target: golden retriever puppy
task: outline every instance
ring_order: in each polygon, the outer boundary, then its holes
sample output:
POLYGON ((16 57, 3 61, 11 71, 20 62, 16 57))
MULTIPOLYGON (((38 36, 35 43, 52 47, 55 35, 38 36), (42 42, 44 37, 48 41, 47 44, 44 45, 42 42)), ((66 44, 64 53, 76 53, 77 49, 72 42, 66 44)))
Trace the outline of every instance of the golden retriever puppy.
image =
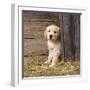
POLYGON ((47 39, 47 43, 49 52, 48 59, 45 63, 50 65, 48 66, 51 67, 55 66, 58 61, 59 61, 59 58, 61 54, 61 47, 60 34, 60 28, 58 26, 54 25, 51 25, 47 27, 44 33, 45 38, 47 39))

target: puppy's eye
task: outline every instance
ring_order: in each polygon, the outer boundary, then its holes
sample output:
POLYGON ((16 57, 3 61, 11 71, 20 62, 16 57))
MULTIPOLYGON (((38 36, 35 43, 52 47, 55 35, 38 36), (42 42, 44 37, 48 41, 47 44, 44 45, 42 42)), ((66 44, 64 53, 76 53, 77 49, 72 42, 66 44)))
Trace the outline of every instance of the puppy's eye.
POLYGON ((56 31, 53 32, 56 33, 56 31))
POLYGON ((51 30, 47 31, 50 32, 50 31, 51 30))

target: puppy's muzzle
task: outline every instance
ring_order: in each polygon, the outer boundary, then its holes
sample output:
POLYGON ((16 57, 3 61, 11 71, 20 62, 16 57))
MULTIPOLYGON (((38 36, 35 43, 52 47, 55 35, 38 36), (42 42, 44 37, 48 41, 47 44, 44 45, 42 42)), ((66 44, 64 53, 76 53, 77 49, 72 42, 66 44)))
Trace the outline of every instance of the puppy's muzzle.
POLYGON ((52 39, 52 37, 54 36, 50 35, 50 39, 52 39))

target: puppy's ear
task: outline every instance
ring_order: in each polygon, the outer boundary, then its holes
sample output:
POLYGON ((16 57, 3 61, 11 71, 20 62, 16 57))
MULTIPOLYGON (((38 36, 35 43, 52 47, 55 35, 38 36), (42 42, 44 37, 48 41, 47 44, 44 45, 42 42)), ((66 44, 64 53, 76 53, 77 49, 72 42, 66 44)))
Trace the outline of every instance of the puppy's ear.
POLYGON ((44 36, 47 40, 47 30, 45 30, 44 32, 44 36))

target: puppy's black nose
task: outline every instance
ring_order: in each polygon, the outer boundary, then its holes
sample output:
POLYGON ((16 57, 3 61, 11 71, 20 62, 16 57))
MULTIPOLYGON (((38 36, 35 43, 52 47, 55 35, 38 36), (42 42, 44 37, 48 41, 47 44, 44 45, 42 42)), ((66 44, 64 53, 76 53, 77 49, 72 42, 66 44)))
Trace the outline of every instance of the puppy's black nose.
POLYGON ((52 38, 52 35, 50 35, 50 38, 52 38))

